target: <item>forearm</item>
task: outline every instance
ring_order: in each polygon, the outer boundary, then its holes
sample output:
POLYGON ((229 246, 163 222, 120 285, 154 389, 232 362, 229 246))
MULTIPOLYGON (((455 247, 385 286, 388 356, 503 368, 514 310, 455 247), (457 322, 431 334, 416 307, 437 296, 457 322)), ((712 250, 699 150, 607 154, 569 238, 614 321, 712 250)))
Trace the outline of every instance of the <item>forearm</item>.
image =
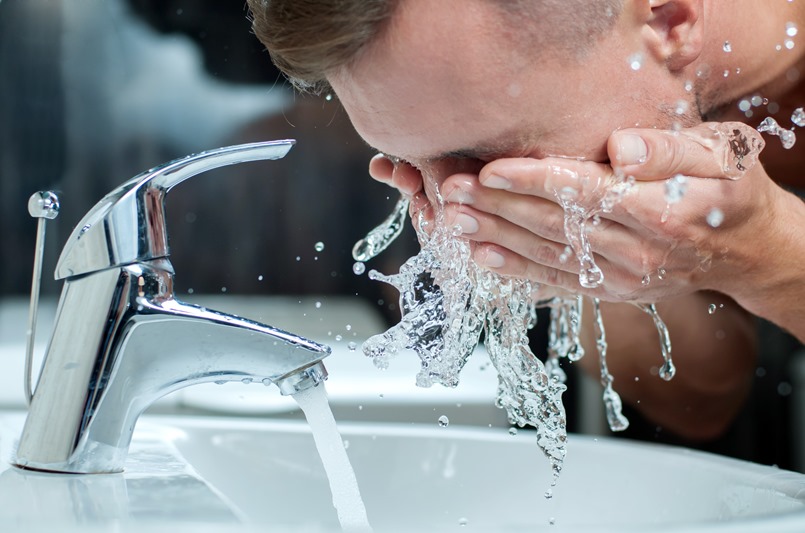
POLYGON ((724 281, 724 292, 733 296, 738 303, 749 311, 787 330, 805 344, 805 275, 803 271, 805 263, 805 242, 802 237, 805 227, 805 202, 792 194, 779 190, 774 212, 768 215, 774 223, 770 230, 764 221, 756 221, 759 239, 755 239, 746 246, 735 245, 741 270, 724 281))
MULTIPOLYGON (((696 293, 656 305, 668 328, 673 348, 673 358, 677 371, 673 380, 665 382, 657 374, 662 362, 658 333, 650 316, 631 304, 602 303, 601 308, 609 348, 607 360, 609 369, 614 378, 613 386, 625 402, 635 407, 650 420, 679 435, 694 440, 706 440, 721 434, 733 419, 741 407, 751 384, 756 354, 756 336, 752 318, 731 300, 717 293, 696 293), (715 312, 709 313, 710 304, 716 304, 715 312)), ((583 338, 586 355, 579 363, 592 376, 600 376, 590 305, 585 312, 583 338)))

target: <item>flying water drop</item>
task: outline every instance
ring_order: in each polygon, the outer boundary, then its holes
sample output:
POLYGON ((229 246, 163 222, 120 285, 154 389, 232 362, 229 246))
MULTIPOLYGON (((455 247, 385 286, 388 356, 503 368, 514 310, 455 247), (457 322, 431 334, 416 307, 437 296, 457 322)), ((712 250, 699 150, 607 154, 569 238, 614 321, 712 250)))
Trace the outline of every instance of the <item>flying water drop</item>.
POLYGON ((784 149, 791 149, 794 145, 796 141, 796 135, 793 130, 786 129, 779 126, 775 119, 771 117, 766 117, 758 127, 757 131, 762 132, 766 132, 771 135, 779 137, 784 149))
POLYGON ((805 110, 801 107, 794 110, 792 114, 791 119, 792 123, 799 127, 805 127, 805 110))
POLYGON ((399 236, 402 231, 408 210, 409 204, 409 200, 402 195, 397 202, 391 214, 382 222, 354 245, 352 255, 355 261, 365 262, 375 257, 383 251, 399 236))
POLYGON ((723 223, 724 219, 724 214, 719 208, 714 208, 709 211, 706 218, 708 225, 714 228, 719 227, 723 223))

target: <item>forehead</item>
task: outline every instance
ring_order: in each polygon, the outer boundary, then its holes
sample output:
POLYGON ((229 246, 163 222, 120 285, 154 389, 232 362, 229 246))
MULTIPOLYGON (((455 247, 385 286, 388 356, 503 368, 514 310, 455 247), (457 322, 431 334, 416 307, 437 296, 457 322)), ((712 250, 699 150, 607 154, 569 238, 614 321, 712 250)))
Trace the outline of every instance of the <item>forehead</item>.
POLYGON ((606 137, 614 128, 612 124, 590 115, 606 98, 601 86, 601 69, 607 67, 599 62, 582 65, 573 60, 560 60, 538 50, 530 50, 521 35, 506 26, 506 19, 489 2, 472 0, 405 0, 380 38, 351 65, 332 74, 329 79, 357 130, 368 143, 382 152, 416 162, 442 157, 470 157, 479 158, 510 155, 538 155, 522 152, 537 147, 545 155, 568 155, 594 158, 600 157, 606 137))

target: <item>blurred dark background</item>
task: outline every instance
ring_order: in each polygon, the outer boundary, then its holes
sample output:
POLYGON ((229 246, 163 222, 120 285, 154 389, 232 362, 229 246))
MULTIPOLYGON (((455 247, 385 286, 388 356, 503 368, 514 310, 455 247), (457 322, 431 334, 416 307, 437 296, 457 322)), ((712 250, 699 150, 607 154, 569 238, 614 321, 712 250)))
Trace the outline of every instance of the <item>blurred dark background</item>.
MULTIPOLYGON (((55 298, 61 286, 51 279, 58 253, 75 224, 106 192, 142 171, 172 159, 219 146, 270 139, 295 138, 299 144, 281 161, 250 163, 214 171, 186 181, 168 196, 167 217, 178 292, 266 295, 359 295, 391 321, 397 320, 397 292, 352 272, 351 245, 390 212, 397 195, 369 178, 366 169, 373 152, 357 137, 336 100, 293 94, 251 32, 244 3, 206 0, 84 0, 70 3, 53 0, 1 0, 0 5, 0 179, 0 297, 24 297, 29 292, 36 224, 27 214, 27 200, 35 190, 56 189, 63 203, 60 217, 49 225, 43 294, 55 298)), ((685 443, 629 411, 632 426, 625 437, 693 446, 765 463, 793 468, 796 453, 792 425, 790 356, 797 344, 778 330, 761 325, 768 330, 753 393, 740 419, 723 439, 709 443, 685 443)), ((409 228, 401 239, 368 266, 392 273, 419 248, 409 228)), ((578 378, 569 368, 570 384, 565 396, 570 430, 575 430, 584 409, 578 399, 578 378)), ((532 335, 535 354, 545 353, 545 315, 532 335)))
MULTIPOLYGON (((96 0, 68 3, 46 0, 10 0, 0 2, 0 63, 4 77, 0 90, 0 214, 3 229, 0 295, 25 295, 29 290, 36 222, 27 215, 27 198, 38 189, 57 190, 63 207, 59 218, 49 225, 43 294, 56 295, 61 285, 50 280, 59 250, 75 224, 106 192, 142 171, 172 159, 219 146, 264 140, 294 138, 299 142, 284 160, 243 164, 199 175, 176 188, 167 198, 169 236, 178 292, 262 294, 360 294, 391 319, 395 316, 396 294, 384 294, 384 286, 352 273, 351 245, 388 214, 397 197, 386 187, 372 181, 366 171, 372 152, 354 132, 337 101, 292 93, 251 31, 245 3, 204 1, 96 0), (324 251, 315 251, 316 242, 324 243, 324 251)), ((407 231, 403 239, 369 266, 391 271, 417 250, 413 232, 407 231)))

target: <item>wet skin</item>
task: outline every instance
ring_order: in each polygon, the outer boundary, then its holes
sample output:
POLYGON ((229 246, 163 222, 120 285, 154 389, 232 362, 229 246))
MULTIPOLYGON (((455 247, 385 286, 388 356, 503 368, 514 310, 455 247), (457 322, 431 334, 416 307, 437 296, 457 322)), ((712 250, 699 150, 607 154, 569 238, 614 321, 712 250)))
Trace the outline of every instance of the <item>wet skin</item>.
MULTIPOLYGON (((786 72, 802 62, 800 52, 765 58, 778 37, 773 21, 803 20, 801 7, 780 4, 748 34, 740 5, 690 0, 630 1, 613 29, 582 58, 560 58, 520 47, 502 18, 485 2, 462 3, 407 0, 388 30, 356 63, 328 78, 362 138, 380 151, 407 162, 394 165, 380 157, 370 162, 371 175, 414 197, 413 209, 430 209, 436 194, 420 174, 432 175, 448 203, 447 219, 459 223, 475 245, 474 260, 503 274, 529 277, 554 292, 581 293, 611 302, 662 300, 661 312, 669 326, 677 355, 678 377, 671 384, 652 387, 651 368, 657 366, 656 332, 648 319, 632 306, 613 303, 603 309, 613 357, 610 367, 621 395, 670 429, 692 438, 711 438, 726 427, 746 394, 755 356, 751 313, 768 318, 805 340, 805 296, 796 290, 805 253, 797 233, 805 224, 802 202, 778 186, 761 165, 756 165, 740 180, 727 179, 718 160, 695 139, 708 133, 699 111, 719 120, 736 119, 731 101, 757 90, 788 108, 802 91, 786 72), (580 288, 577 262, 560 260, 567 244, 563 229, 563 213, 552 190, 559 176, 605 177, 617 170, 637 178, 632 192, 588 234, 606 281, 599 289, 580 288), (665 179, 680 173, 690 176, 688 192, 664 224, 665 179), (705 64, 711 73, 741 67, 740 77, 696 76, 705 64), (706 214, 715 207, 724 213, 724 223, 715 230, 706 223, 706 214), (661 268, 668 274, 644 287, 642 277, 661 268), (627 59, 638 51, 644 59, 639 70, 632 70, 627 59), (728 39, 735 49, 728 57, 721 46, 728 39), (709 317, 710 303, 726 305, 709 317), (688 135, 674 134, 674 126, 686 128, 688 135), (675 114, 681 100, 688 111, 675 114), (747 53, 758 47, 764 54, 747 53)), ((792 169, 775 145, 764 160, 770 170, 792 169)), ((801 175, 788 171, 779 181, 801 183, 801 175)), ((802 144, 785 158, 803 159, 802 144)), ((585 357, 583 364, 594 373, 595 361, 585 357)), ((594 351, 588 331, 588 352, 594 351)))

